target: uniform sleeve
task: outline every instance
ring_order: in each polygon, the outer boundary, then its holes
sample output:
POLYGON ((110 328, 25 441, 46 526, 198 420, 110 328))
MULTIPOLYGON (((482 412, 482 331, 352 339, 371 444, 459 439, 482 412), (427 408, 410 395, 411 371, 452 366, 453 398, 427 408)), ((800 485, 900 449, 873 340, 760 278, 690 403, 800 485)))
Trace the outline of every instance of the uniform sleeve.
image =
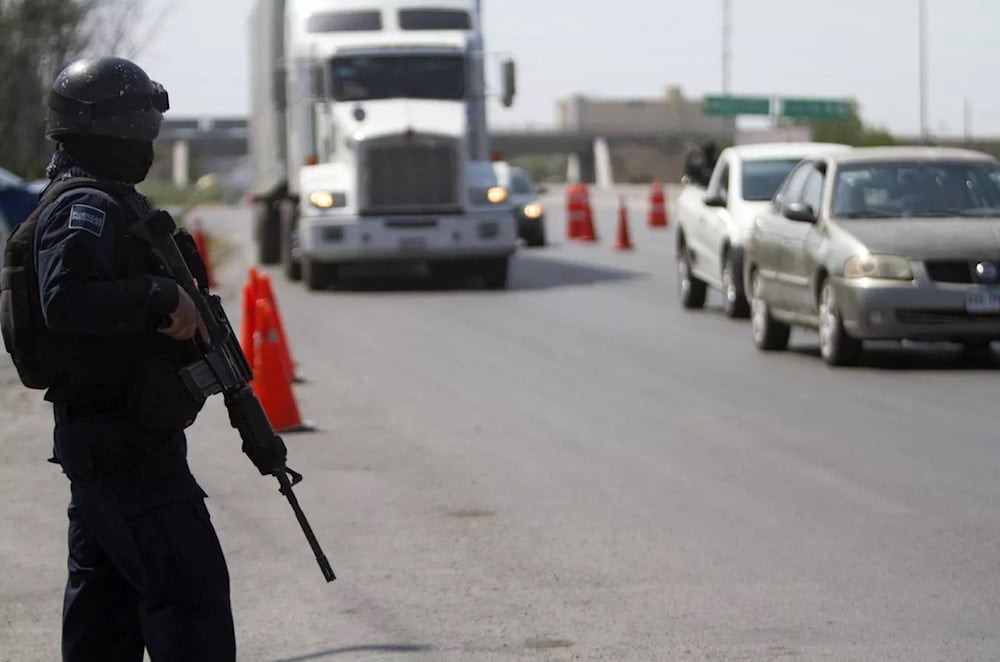
POLYGON ((36 228, 37 266, 42 307, 46 323, 52 330, 62 333, 97 335, 111 335, 139 332, 149 327, 154 316, 170 314, 176 307, 179 295, 177 284, 167 278, 149 275, 116 277, 116 257, 120 249, 123 219, 121 207, 110 196, 98 191, 85 189, 71 191, 62 196, 42 215, 36 228))

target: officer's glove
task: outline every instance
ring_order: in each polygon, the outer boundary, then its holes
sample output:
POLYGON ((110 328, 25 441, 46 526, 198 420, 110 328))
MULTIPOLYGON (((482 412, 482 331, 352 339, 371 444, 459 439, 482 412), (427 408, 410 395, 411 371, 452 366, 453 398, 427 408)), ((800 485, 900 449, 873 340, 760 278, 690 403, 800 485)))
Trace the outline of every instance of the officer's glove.
POLYGON ((242 447, 243 452, 247 455, 258 469, 262 475, 269 475, 285 470, 287 454, 287 449, 280 436, 274 435, 270 441, 262 444, 250 444, 244 441, 242 447))

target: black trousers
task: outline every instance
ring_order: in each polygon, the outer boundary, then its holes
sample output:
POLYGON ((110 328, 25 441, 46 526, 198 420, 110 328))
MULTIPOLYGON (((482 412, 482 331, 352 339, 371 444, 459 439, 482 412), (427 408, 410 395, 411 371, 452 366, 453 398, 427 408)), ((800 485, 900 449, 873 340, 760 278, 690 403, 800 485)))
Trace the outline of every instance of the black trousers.
POLYGON ((75 490, 69 509, 69 575, 64 598, 62 651, 65 662, 142 662, 144 647, 153 662, 227 662, 235 660, 235 637, 229 597, 229 579, 224 557, 203 499, 190 499, 165 505, 125 518, 104 510, 110 504, 85 488, 75 490))

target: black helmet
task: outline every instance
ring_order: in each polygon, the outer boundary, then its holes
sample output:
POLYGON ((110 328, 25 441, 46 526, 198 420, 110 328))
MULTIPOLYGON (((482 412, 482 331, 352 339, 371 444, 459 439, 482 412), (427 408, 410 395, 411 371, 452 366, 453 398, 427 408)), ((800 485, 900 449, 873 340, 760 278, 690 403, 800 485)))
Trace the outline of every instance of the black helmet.
POLYGON ((128 60, 116 57, 100 57, 79 60, 66 67, 56 78, 49 95, 46 137, 58 140, 62 137, 78 135, 96 135, 142 141, 153 141, 158 135, 163 113, 169 108, 168 96, 163 86, 150 80, 148 76, 139 66, 128 60))

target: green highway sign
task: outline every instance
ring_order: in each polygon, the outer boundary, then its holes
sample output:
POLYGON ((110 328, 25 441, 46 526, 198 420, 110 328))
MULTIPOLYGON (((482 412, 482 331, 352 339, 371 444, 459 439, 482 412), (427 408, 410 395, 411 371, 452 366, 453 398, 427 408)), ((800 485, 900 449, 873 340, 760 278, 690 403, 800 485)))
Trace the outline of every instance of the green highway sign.
POLYGON ((713 116, 758 115, 769 115, 771 102, 769 97, 761 96, 746 96, 717 95, 713 96, 704 96, 702 104, 702 111, 704 115, 713 116))
POLYGON ((799 98, 784 98, 782 102, 782 116, 788 118, 818 120, 843 120, 850 117, 852 110, 852 103, 847 100, 833 99, 799 98))

